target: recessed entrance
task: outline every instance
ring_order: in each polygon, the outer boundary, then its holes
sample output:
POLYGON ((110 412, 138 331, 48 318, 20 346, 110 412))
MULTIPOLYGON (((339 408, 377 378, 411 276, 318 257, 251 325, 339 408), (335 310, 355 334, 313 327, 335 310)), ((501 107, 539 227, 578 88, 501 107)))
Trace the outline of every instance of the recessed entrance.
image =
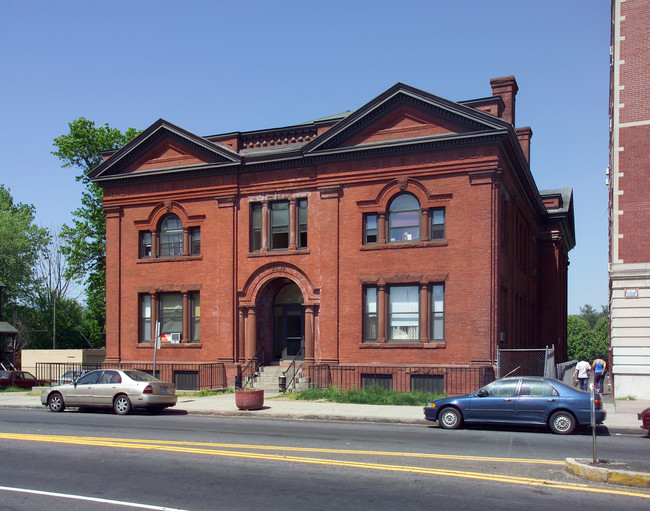
POLYGON ((277 293, 274 299, 273 312, 273 358, 279 359, 293 358, 300 354, 304 344, 304 311, 302 294, 299 287, 293 283, 289 283, 280 289, 277 293))

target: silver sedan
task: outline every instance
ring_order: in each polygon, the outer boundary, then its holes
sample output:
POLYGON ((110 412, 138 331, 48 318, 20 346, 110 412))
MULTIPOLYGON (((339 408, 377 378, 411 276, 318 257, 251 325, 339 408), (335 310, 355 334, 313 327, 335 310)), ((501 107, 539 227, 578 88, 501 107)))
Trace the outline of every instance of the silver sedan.
POLYGON ((116 414, 125 415, 135 408, 145 408, 155 413, 159 413, 165 408, 174 406, 177 401, 174 384, 162 381, 142 371, 131 370, 102 369, 89 372, 85 374, 72 383, 46 389, 41 396, 41 403, 54 412, 62 412, 67 406, 74 407, 91 407, 112 408, 116 414))

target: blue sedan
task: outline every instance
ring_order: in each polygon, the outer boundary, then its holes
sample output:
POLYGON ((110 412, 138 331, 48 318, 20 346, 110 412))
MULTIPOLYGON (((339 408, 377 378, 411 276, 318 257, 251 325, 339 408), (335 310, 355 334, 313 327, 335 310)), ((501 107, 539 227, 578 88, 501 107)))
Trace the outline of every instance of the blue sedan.
MULTIPOLYGON (((495 381, 473 393, 466 396, 442 398, 431 402, 424 408, 425 419, 438 422, 442 429, 457 429, 465 423, 484 424, 506 424, 547 425, 555 434, 570 434, 579 426, 591 424, 591 394, 571 387, 555 379, 539 377, 510 377, 495 381)), ((595 393, 595 418, 597 425, 605 421, 606 413, 602 408, 602 397, 595 393)))

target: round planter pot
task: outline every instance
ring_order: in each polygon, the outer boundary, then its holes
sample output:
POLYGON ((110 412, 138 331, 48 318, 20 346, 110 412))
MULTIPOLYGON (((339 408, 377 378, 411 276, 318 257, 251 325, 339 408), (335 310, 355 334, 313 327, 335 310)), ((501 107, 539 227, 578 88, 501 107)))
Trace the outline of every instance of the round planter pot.
POLYGON ((257 410, 262 408, 264 403, 264 390, 235 390, 235 398, 236 406, 241 410, 257 410))

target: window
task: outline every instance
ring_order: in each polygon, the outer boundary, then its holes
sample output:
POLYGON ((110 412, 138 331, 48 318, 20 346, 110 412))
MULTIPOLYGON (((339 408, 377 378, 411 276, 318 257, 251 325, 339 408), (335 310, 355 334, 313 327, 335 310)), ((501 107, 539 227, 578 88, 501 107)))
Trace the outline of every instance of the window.
POLYGON ((149 294, 139 294, 139 342, 151 342, 155 335, 155 331, 158 326, 160 336, 165 336, 166 340, 174 343, 181 342, 200 342, 200 294, 197 290, 187 293, 176 292, 149 294))
POLYGON ((190 239, 190 255, 200 255, 201 251, 201 244, 200 227, 193 227, 189 229, 190 239))
POLYGON ((183 301, 181 293, 161 293, 159 296, 159 311, 160 333, 167 335, 171 338, 171 334, 182 334, 183 330, 183 301))
POLYGON ((389 294, 389 311, 388 315, 389 335, 389 340, 400 341, 406 340, 411 341, 419 341, 419 290, 418 286, 391 286, 389 294))
POLYGON ((440 284, 433 284, 431 293, 432 297, 431 302, 432 309, 431 310, 431 318, 430 325, 431 325, 430 340, 444 340, 444 285, 440 284))
POLYGON ((152 319, 151 312, 151 296, 148 294, 142 294, 139 298, 139 307, 140 311, 139 318, 139 342, 150 342, 152 335, 152 330, 151 323, 152 319))
POLYGON ((420 228, 421 210, 418 200, 413 196, 409 194, 399 194, 391 203, 389 210, 389 241, 393 243, 413 241, 418 241, 420 238, 420 228))
POLYGON ((183 256, 183 229, 179 217, 173 214, 169 214, 161 221, 160 232, 159 256, 164 257, 183 256))
POLYGON ((409 284, 404 283, 379 287, 372 285, 363 287, 363 316, 362 320, 363 336, 363 342, 409 342, 439 342, 445 340, 445 326, 444 305, 445 287, 444 283, 434 283, 424 287, 420 284, 409 284), (420 332, 420 326, 423 321, 422 314, 428 314, 428 331, 420 332), (386 307, 378 307, 379 303, 387 303, 386 307))
POLYGON ((200 296, 198 292, 191 292, 190 295, 190 340, 193 342, 199 342, 200 338, 200 296))
POLYGON ((431 210, 431 227, 430 240, 434 241, 437 240, 444 240, 446 235, 445 228, 445 208, 435 208, 431 210))
POLYGON ((260 251, 262 248, 262 203, 253 203, 250 208, 251 214, 251 219, 250 223, 251 227, 250 238, 250 251, 260 251))
POLYGON ((366 287, 364 290, 364 309, 363 332, 363 337, 364 341, 377 340, 377 287, 366 287))
POLYGON ((145 232, 140 232, 139 254, 139 258, 143 259, 150 258, 152 254, 152 233, 148 231, 143 231, 145 232))
POLYGON ((298 225, 297 248, 302 249, 307 248, 307 199, 297 199, 298 215, 298 225))
POLYGON ((251 252, 306 249, 308 245, 308 201, 305 197, 299 199, 271 201, 264 203, 259 202, 250 204, 250 237, 249 248, 251 252), (264 204, 269 205, 267 210, 264 204))
POLYGON ((278 202, 271 202, 270 207, 271 237, 270 250, 286 250, 289 246, 289 201, 280 201, 278 202))
POLYGON ((365 214, 364 217, 364 238, 363 242, 365 245, 372 244, 377 244, 378 237, 377 214, 365 214))

